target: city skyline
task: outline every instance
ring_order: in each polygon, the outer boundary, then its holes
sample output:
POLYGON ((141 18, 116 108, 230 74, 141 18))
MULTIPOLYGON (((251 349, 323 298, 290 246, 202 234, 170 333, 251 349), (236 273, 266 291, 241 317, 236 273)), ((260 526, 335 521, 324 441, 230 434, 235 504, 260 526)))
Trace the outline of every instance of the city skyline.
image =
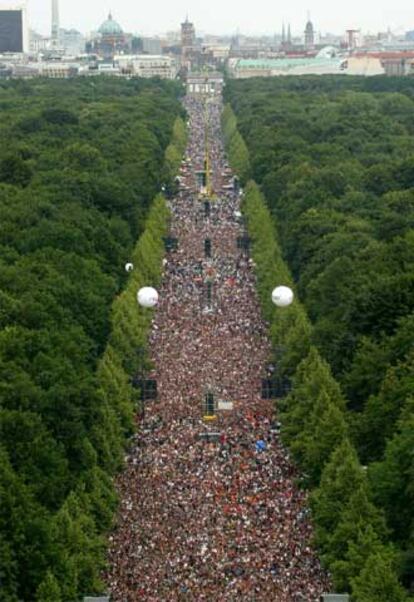
MULTIPOLYGON (((257 0, 253 6, 237 4, 233 2, 225 4, 212 0, 207 4, 199 1, 190 3, 186 0, 177 0, 173 5, 162 0, 157 0, 150 5, 146 5, 145 12, 129 0, 117 0, 116 4, 109 1, 105 4, 95 1, 86 4, 78 0, 60 0, 60 25, 64 28, 75 28, 83 32, 95 31, 111 9, 115 18, 126 31, 150 35, 160 34, 169 31, 178 30, 180 23, 187 14, 196 27, 197 33, 206 33, 220 35, 233 34, 237 31, 247 35, 255 35, 280 33, 282 23, 291 23, 293 36, 303 34, 305 21, 309 12, 317 32, 325 33, 343 34, 347 28, 356 28, 368 33, 384 31, 389 27, 398 34, 414 28, 414 9, 408 0, 398 0, 391 6, 384 2, 376 6, 375 11, 353 0, 342 6, 340 16, 336 5, 322 0, 314 0, 310 6, 298 0, 292 0, 288 6, 279 7, 268 0, 257 0)), ((51 26, 51 0, 28 0, 28 13, 30 27, 42 34, 50 34, 51 26)))

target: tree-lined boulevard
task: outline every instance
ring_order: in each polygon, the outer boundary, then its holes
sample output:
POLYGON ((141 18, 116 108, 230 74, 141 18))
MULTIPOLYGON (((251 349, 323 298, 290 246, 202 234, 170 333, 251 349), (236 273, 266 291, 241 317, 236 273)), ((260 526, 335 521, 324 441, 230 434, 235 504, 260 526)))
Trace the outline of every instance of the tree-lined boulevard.
POLYGON ((190 119, 188 145, 180 173, 180 192, 169 203, 172 214, 170 235, 178 240, 178 249, 166 255, 159 305, 154 316, 149 348, 155 367, 150 377, 157 380, 158 398, 145 403, 145 414, 127 458, 127 467, 117 481, 121 500, 117 525, 110 542, 108 583, 113 601, 208 600, 277 600, 281 602, 317 600, 330 585, 311 545, 312 531, 307 511, 306 496, 295 484, 297 474, 280 439, 272 401, 261 399, 261 379, 265 376, 270 351, 255 289, 253 262, 243 250, 237 248, 237 239, 244 232, 239 217, 240 197, 233 187, 233 175, 226 162, 221 131, 221 99, 196 100, 190 97, 184 102, 190 119), (211 166, 211 197, 199 195, 196 173, 205 169, 206 152, 211 166), (211 257, 206 257, 204 240, 211 240, 211 257), (209 394, 212 398, 212 408, 205 407, 209 394), (211 300, 206 291, 211 283, 211 300))

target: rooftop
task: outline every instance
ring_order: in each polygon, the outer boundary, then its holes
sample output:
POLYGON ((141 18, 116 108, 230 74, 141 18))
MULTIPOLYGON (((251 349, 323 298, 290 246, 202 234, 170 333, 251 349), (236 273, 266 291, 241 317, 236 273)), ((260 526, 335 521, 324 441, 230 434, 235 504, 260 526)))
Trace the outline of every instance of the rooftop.
POLYGON ((321 56, 317 56, 315 57, 308 57, 292 58, 288 57, 269 59, 262 58, 256 59, 237 59, 237 67, 247 69, 286 69, 304 66, 318 66, 339 64, 343 61, 337 57, 321 56))
POLYGON ((103 35, 122 35, 123 31, 119 24, 114 20, 111 13, 109 13, 107 20, 105 20, 97 31, 103 35))

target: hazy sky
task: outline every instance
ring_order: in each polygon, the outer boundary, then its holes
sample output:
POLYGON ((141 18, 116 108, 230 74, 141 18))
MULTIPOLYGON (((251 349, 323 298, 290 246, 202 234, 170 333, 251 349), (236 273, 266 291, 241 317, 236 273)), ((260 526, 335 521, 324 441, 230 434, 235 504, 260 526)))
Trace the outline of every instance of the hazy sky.
MULTIPOLYGON (((272 33, 280 31, 282 22, 291 23, 293 33, 299 34, 303 31, 308 9, 317 31, 341 33, 347 28, 359 28, 366 32, 385 31, 388 25, 394 30, 402 33, 409 29, 414 29, 414 0, 374 1, 349 0, 345 2, 318 0, 308 0, 308 4, 300 0, 289 0, 282 3, 274 0, 129 0, 60 0, 61 27, 74 27, 84 32, 96 30, 111 9, 114 17, 126 31, 151 35, 177 29, 188 11, 189 19, 194 22, 198 32, 217 33, 232 33, 238 30, 242 33, 272 33)), ((30 26, 43 34, 50 33, 50 8, 51 0, 27 0, 30 26)), ((8 0, 0 0, 1 5, 8 0)))

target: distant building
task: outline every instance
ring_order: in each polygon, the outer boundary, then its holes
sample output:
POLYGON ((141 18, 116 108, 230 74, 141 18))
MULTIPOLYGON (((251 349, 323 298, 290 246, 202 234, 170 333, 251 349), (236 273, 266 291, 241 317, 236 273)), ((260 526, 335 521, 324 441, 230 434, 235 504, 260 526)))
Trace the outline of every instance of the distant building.
POLYGON ((37 64, 16 64, 11 67, 12 72, 12 76, 21 79, 30 79, 34 77, 38 77, 40 74, 39 68, 38 68, 37 64))
POLYGON ((128 49, 126 37, 120 25, 113 18, 111 13, 109 13, 108 17, 101 25, 98 30, 98 34, 89 46, 88 49, 91 53, 95 53, 106 58, 110 58, 119 53, 128 49))
POLYGON ((391 58, 387 59, 383 59, 382 62, 386 75, 391 76, 399 76, 412 75, 414 72, 414 63, 413 59, 409 60, 404 58, 391 58))
POLYGON ((46 51, 50 45, 50 38, 43 36, 32 30, 29 30, 29 49, 31 52, 38 53, 46 51))
POLYGON ((185 22, 181 24, 181 75, 183 75, 192 69, 197 68, 202 68, 204 64, 201 49, 201 47, 196 38, 195 28, 193 23, 189 22, 188 17, 187 17, 185 22))
POLYGON ((322 47, 327 46, 333 46, 339 48, 340 48, 343 41, 343 36, 335 34, 329 33, 323 33, 325 34, 319 36, 319 40, 318 44, 322 47))
POLYGON ((0 53, 8 52, 17 53, 22 53, 28 51, 28 36, 26 26, 26 14, 24 8, 8 9, 0 9, 0 53))
POLYGON ((58 61, 54 61, 50 62, 46 62, 13 64, 11 67, 12 71, 12 77, 27 79, 41 76, 51 78, 62 78, 66 79, 78 75, 79 71, 79 64, 65 63, 58 61))
POLYGON ((105 62, 107 61, 104 61, 98 64, 98 73, 101 75, 105 75, 118 76, 122 73, 118 65, 111 61, 105 62))
POLYGON ((85 51, 85 45, 86 41, 84 36, 78 31, 74 29, 67 30, 62 28, 59 32, 59 36, 60 46, 63 50, 65 55, 75 56, 83 54, 85 51))
POLYGON ((384 73, 389 76, 405 76, 414 74, 414 49, 403 50, 395 49, 382 49, 378 50, 364 49, 357 49, 348 60, 350 70, 357 64, 361 65, 365 62, 370 65, 377 64, 378 73, 384 73))
POLYGON ((346 60, 345 66, 346 68, 346 73, 350 75, 373 76, 378 75, 382 75, 386 72, 380 58, 376 57, 372 57, 368 55, 363 55, 359 56, 355 55, 350 55, 346 60))
POLYGON ((174 56, 178 60, 180 60, 181 54, 182 48, 181 50, 181 45, 180 43, 174 44, 164 43, 162 47, 162 54, 170 56, 174 56))
POLYGON ((230 53, 230 57, 237 58, 258 58, 262 53, 266 51, 266 47, 264 47, 262 43, 254 40, 243 40, 242 43, 239 39, 239 44, 236 46, 231 45, 230 53))
POLYGON ((225 61, 229 57, 230 51, 230 45, 206 45, 202 47, 203 55, 207 56, 212 64, 215 62, 220 63, 225 61))
POLYGON ((349 29, 346 31, 347 37, 347 45, 348 49, 352 51, 355 48, 359 45, 359 30, 353 29, 349 29))
POLYGON ((313 74, 317 75, 334 74, 340 74, 344 72, 344 60, 338 57, 330 55, 322 55, 315 57, 304 57, 296 58, 288 57, 272 59, 230 59, 228 62, 228 73, 231 78, 241 79, 255 77, 267 77, 289 75, 300 75, 313 74))
POLYGON ((315 33, 313 24, 309 18, 306 24, 304 35, 304 44, 306 49, 310 49, 314 48, 315 42, 315 33))
POLYGON ((188 15, 185 22, 181 24, 181 45, 184 53, 185 50, 194 47, 196 43, 196 39, 195 30, 194 24, 188 21, 188 15))
POLYGON ((172 57, 161 55, 119 55, 114 58, 115 63, 119 68, 121 73, 125 75, 134 75, 140 77, 147 78, 158 77, 162 79, 175 79, 178 71, 176 60, 172 57))
POLYGON ((162 54, 162 50, 161 41, 159 38, 149 38, 143 37, 142 40, 142 51, 147 54, 152 55, 160 55, 162 54))
POLYGON ((75 64, 65 63, 57 61, 55 62, 46 63, 42 63, 38 64, 39 74, 44 77, 63 79, 74 77, 79 74, 79 65, 75 64))
POLYGON ((211 95, 217 94, 215 95, 221 94, 223 88, 224 80, 222 73, 212 72, 207 74, 197 73, 190 73, 187 75, 186 82, 187 94, 195 96, 211 95))
POLYGON ((314 57, 305 56, 301 57, 287 57, 272 59, 229 59, 227 69, 230 77, 240 79, 254 77, 270 77, 288 75, 304 75, 311 74, 316 75, 335 74, 367 76, 385 75, 396 76, 414 75, 414 51, 381 51, 377 52, 356 50, 349 56, 339 56, 336 49, 332 47, 325 47, 314 57))

